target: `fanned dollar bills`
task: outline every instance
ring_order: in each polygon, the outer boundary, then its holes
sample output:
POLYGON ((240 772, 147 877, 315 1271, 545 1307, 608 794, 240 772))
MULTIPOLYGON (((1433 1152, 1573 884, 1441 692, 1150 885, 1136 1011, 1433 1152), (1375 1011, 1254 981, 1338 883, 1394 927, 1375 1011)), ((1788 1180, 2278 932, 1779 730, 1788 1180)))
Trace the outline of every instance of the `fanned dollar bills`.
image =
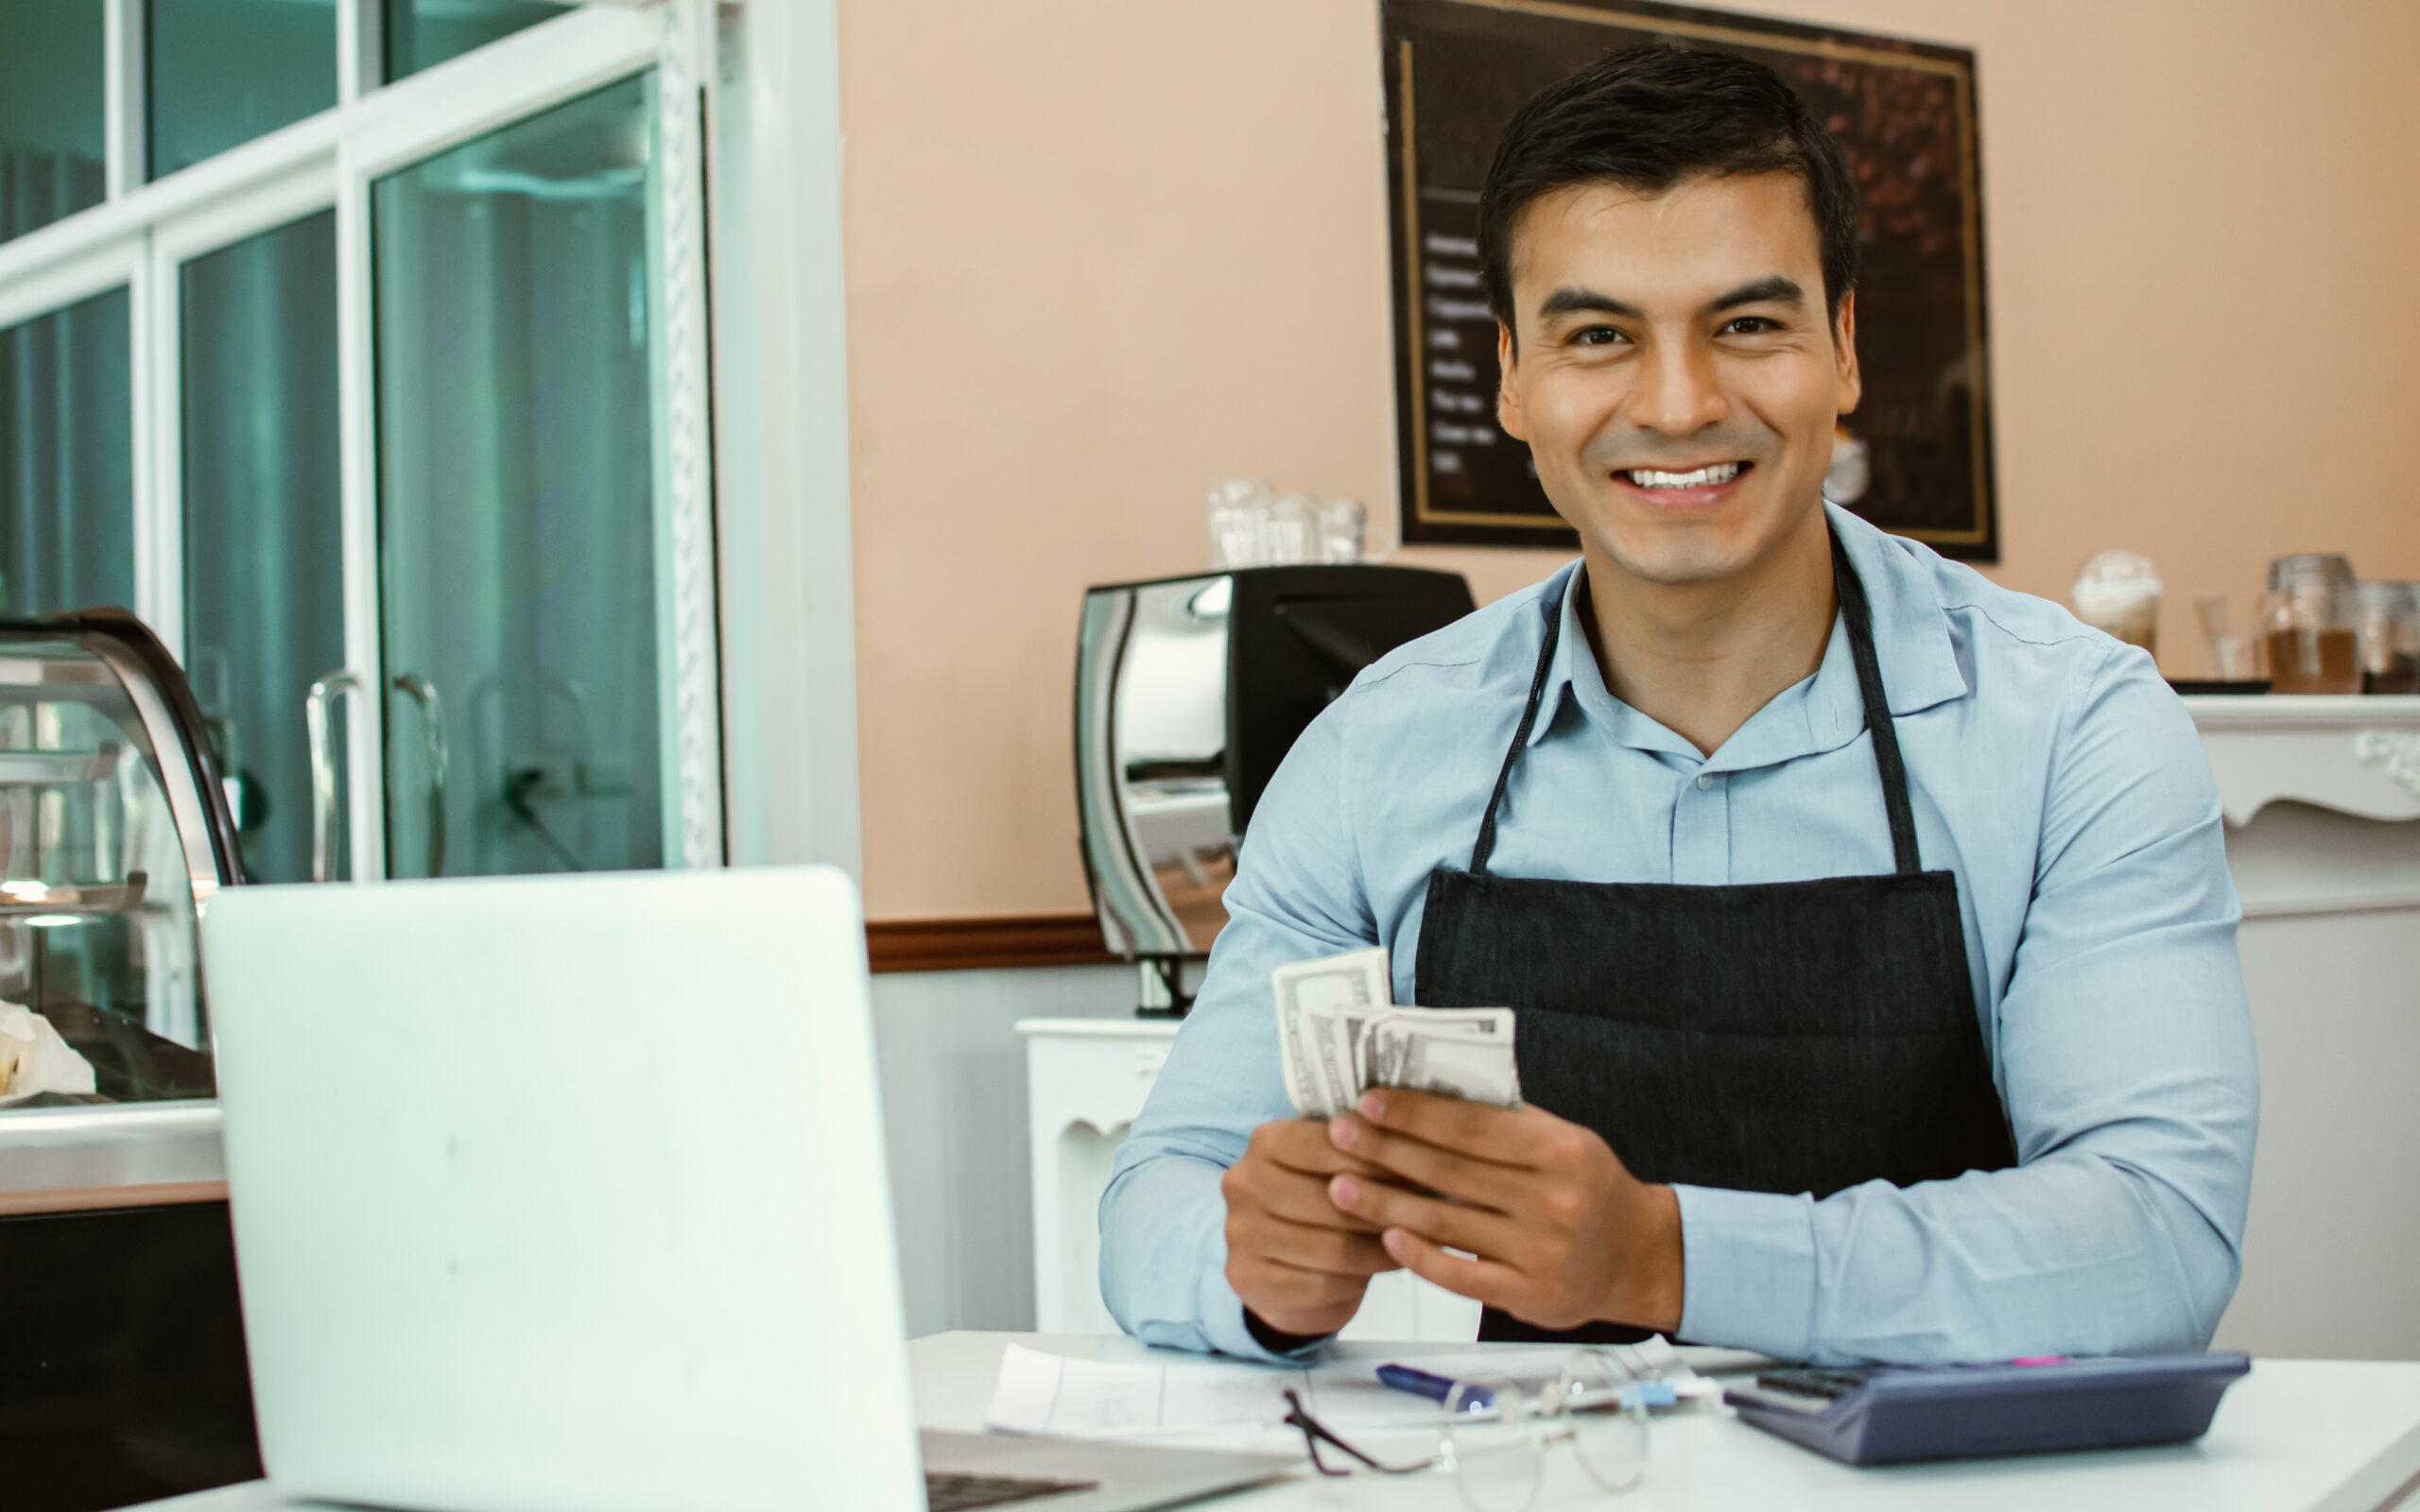
POLYGON ((1299 1114, 1330 1119, 1351 1109, 1370 1087, 1401 1087, 1507 1108, 1519 1106, 1520 1094, 1513 1050, 1514 1014, 1511 1008, 1409 1008, 1392 1005, 1388 952, 1383 947, 1282 966, 1271 973, 1282 1069, 1288 1096, 1299 1114))

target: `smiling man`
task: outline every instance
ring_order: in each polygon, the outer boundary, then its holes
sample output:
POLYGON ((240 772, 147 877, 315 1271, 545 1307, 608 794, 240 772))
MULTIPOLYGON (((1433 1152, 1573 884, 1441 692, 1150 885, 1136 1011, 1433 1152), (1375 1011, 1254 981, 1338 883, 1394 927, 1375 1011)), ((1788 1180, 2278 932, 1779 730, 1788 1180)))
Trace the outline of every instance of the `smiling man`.
POLYGON ((2256 1118, 2256 1082, 2217 796, 2190 723, 2145 655, 1821 501, 1836 423, 1856 406, 1857 198, 1838 146, 1768 69, 1729 55, 1656 46, 1616 54, 1528 101, 1508 126, 1480 200, 1480 247, 1501 336, 1500 423, 1530 447, 1546 493, 1581 537, 1581 562, 1376 663, 1305 733, 1257 807, 1201 997, 1118 1160, 1101 1211, 1103 1293, 1124 1327, 1152 1343, 1272 1358, 1305 1351, 1352 1319, 1373 1275, 1402 1266, 1487 1305, 1482 1338, 1625 1340, 1649 1330, 1797 1359, 1917 1361, 2202 1349, 2236 1286, 2256 1118), (1269 999, 1273 966, 1377 943, 1390 946, 1399 1004, 1512 1006, 1525 1107, 1508 1111, 1390 1090, 1329 1123, 1288 1116, 1269 999))

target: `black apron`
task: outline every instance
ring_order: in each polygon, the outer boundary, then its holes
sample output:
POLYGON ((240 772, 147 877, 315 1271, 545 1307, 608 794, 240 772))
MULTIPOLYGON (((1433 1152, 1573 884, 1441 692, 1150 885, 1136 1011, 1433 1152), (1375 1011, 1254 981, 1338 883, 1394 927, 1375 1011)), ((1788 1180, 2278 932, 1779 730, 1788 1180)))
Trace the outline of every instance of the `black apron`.
MULTIPOLYGON (((1862 584, 1835 539, 1835 577, 1887 807, 1896 871, 1777 884, 1706 885, 1599 883, 1497 876, 1487 869, 1506 785, 1534 725, 1560 634, 1560 605, 1547 604, 1548 625, 1527 705, 1488 803, 1468 871, 1432 870, 1418 946, 1414 993, 1420 1006, 1510 1006, 1517 1010, 1516 1057, 1524 1100, 1596 1130, 1640 1180, 1821 1196, 1876 1178, 1902 1185, 2014 1165, 2014 1152, 1978 1026, 1954 872, 1922 869, 1905 771, 1882 686, 1862 584)), ((1489 1310, 1480 1339, 1634 1343, 1647 1331, 1606 1323, 1553 1332, 1489 1310)))

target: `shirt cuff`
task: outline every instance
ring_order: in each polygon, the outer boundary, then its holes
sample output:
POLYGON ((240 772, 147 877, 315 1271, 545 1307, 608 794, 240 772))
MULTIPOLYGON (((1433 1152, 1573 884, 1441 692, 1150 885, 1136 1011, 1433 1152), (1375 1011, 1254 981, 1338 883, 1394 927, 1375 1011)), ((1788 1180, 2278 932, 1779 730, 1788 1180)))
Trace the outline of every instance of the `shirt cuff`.
POLYGON ((1264 1348, 1285 1357, 1297 1357, 1306 1354, 1331 1338, 1333 1334, 1297 1335, 1278 1330, 1246 1306, 1244 1315, 1247 1331, 1264 1348))
POLYGON ((1749 1349, 1784 1361, 1806 1359, 1812 1329, 1816 1269, 1810 1197, 1674 1185, 1683 1225, 1685 1269, 1684 1311, 1678 1336, 1692 1343, 1749 1349))

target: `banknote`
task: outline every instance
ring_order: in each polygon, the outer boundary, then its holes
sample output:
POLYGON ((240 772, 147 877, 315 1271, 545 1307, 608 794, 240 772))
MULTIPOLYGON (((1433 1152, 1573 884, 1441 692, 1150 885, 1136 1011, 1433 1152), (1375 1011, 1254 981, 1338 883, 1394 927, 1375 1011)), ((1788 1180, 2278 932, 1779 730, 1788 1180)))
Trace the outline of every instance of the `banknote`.
POLYGON ((1374 1069, 1370 1084, 1421 1091, 1507 1108, 1518 1106, 1521 1097, 1513 1051, 1514 1014, 1508 1008, 1401 1010, 1373 1018, 1366 1030, 1370 1042, 1367 1057, 1374 1069))
POLYGON ((1332 1118, 1353 1108, 1365 1091, 1374 1086, 1404 1087, 1510 1108, 1519 1106, 1520 1092, 1513 1046, 1515 1017, 1510 1008, 1426 1009, 1392 1005, 1388 955, 1383 947, 1282 966, 1271 974, 1283 1078, 1292 1106, 1305 1117, 1332 1118))
POLYGON ((1353 1067, 1351 1040, 1340 1034, 1339 1017, 1350 1012, 1359 1016, 1388 1005, 1391 993, 1387 950, 1376 948, 1280 966, 1271 974, 1284 1079, 1291 1101, 1305 1116, 1335 1117, 1358 1097, 1359 1078, 1353 1067))
POLYGON ((1481 1047, 1477 1056, 1501 1055, 1510 1043, 1512 1020, 1510 1009, 1426 1009, 1391 1007, 1366 1020, 1363 1085, 1409 1085, 1403 1079, 1409 1058, 1426 1045, 1446 1041, 1470 1041, 1481 1047))

